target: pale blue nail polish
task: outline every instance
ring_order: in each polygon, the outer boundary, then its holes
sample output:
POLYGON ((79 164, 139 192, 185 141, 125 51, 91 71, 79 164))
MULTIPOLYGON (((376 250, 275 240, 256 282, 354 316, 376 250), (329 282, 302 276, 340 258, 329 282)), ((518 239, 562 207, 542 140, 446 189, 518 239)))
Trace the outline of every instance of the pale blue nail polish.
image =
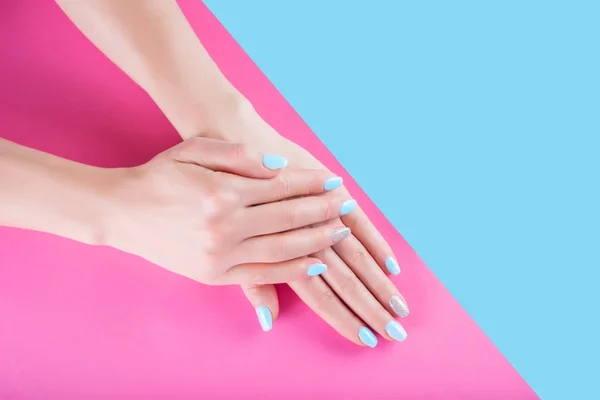
POLYGON ((263 156, 263 165, 267 168, 271 170, 278 170, 286 167, 288 163, 287 159, 283 157, 274 155, 268 155, 268 154, 263 156))
POLYGON ((386 259, 385 264, 387 269, 392 275, 396 275, 400 274, 400 269, 399 265, 395 259, 391 256, 386 259))
POLYGON ((393 320, 386 325, 386 331, 390 337, 391 337, 395 340, 400 341, 404 341, 407 337, 407 333, 403 327, 397 321, 393 320))
POLYGON ((266 306, 261 306, 256 308, 256 311, 259 322, 264 332, 269 331, 272 329, 272 315, 268 307, 266 306))
POLYGON ((340 187, 343 183, 343 179, 340 177, 333 177, 326 180, 323 187, 325 191, 328 191, 336 189, 340 187))
POLYGON ((314 276, 323 274, 327 270, 327 266, 324 264, 314 264, 308 267, 307 274, 310 276, 314 276))
POLYGON ((357 202, 354 200, 348 200, 343 203, 342 204, 340 210, 340 216, 343 216, 348 214, 352 211, 357 207, 357 202))
POLYGON ((378 341, 376 337, 372 331, 366 327, 361 327, 359 330, 359 337, 362 342, 369 347, 373 348, 377 345, 378 341))

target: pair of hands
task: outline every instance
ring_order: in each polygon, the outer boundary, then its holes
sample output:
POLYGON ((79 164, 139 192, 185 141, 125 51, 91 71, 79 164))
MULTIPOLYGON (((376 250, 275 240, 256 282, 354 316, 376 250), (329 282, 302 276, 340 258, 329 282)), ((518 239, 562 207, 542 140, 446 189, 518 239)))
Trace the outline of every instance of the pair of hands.
POLYGON ((344 337, 359 345, 374 347, 378 342, 373 330, 388 340, 403 341, 408 335, 396 318, 409 316, 408 305, 386 274, 398 274, 400 270, 389 246, 337 178, 304 149, 280 136, 250 108, 199 136, 187 140, 139 167, 123 170, 123 178, 113 191, 116 205, 135 200, 137 206, 133 213, 119 215, 116 209, 132 209, 116 207, 112 233, 107 234, 108 244, 147 259, 172 271, 203 283, 215 285, 239 284, 256 311, 263 330, 270 330, 279 313, 278 299, 274 284, 287 283, 307 305, 344 337))
POLYGON ((188 140, 160 154, 143 166, 119 170, 120 176, 110 195, 112 209, 104 231, 106 244, 140 256, 171 271, 209 285, 251 285, 285 283, 321 274, 328 269, 318 258, 306 256, 342 241, 350 235, 350 229, 332 219, 356 209, 356 202, 343 192, 334 190, 342 185, 341 179, 325 171, 285 170, 286 158, 270 155, 263 155, 246 145, 196 137, 188 140))

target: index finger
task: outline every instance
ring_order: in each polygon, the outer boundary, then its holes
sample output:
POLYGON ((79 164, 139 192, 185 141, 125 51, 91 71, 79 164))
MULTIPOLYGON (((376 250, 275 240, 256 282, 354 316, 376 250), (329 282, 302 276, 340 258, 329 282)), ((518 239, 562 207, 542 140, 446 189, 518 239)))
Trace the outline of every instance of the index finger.
POLYGON ((321 170, 287 169, 281 171, 278 175, 270 179, 233 179, 233 183, 242 195, 245 205, 249 206, 269 203, 291 198, 316 195, 339 188, 342 184, 342 178, 338 177, 327 171, 321 170))

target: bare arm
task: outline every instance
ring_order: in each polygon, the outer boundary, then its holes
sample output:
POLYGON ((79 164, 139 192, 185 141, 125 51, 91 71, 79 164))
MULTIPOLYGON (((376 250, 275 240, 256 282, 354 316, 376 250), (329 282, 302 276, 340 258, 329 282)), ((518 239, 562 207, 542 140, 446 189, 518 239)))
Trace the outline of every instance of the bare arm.
POLYGON ((102 244, 102 198, 97 191, 107 184, 107 171, 102 169, 77 163, 35 150, 24 147, 0 138, 0 225, 39 231, 58 235, 89 244, 102 244))
POLYGON ((140 0, 134 1, 112 0, 57 0, 58 4, 77 27, 110 59, 148 93, 179 132, 183 138, 194 136, 207 127, 212 119, 221 114, 227 109, 236 108, 243 98, 226 79, 203 47, 175 0, 140 0))

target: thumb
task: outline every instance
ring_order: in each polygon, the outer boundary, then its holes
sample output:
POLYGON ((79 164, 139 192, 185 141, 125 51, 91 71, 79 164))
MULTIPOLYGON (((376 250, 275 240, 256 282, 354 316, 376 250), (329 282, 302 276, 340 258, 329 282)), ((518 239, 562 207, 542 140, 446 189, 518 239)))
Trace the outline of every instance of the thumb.
POLYGON ((179 162, 193 164, 215 171, 231 173, 250 178, 263 178, 268 179, 277 176, 279 170, 287 166, 287 159, 276 155, 264 154, 246 144, 229 142, 213 139, 198 137, 192 137, 179 144, 171 150, 173 159, 179 162))
POLYGON ((260 285, 242 286, 242 290, 249 301, 255 309, 261 328, 265 331, 269 331, 272 329, 273 323, 277 318, 279 313, 279 306, 278 297, 275 286, 270 284, 268 285, 260 285))

